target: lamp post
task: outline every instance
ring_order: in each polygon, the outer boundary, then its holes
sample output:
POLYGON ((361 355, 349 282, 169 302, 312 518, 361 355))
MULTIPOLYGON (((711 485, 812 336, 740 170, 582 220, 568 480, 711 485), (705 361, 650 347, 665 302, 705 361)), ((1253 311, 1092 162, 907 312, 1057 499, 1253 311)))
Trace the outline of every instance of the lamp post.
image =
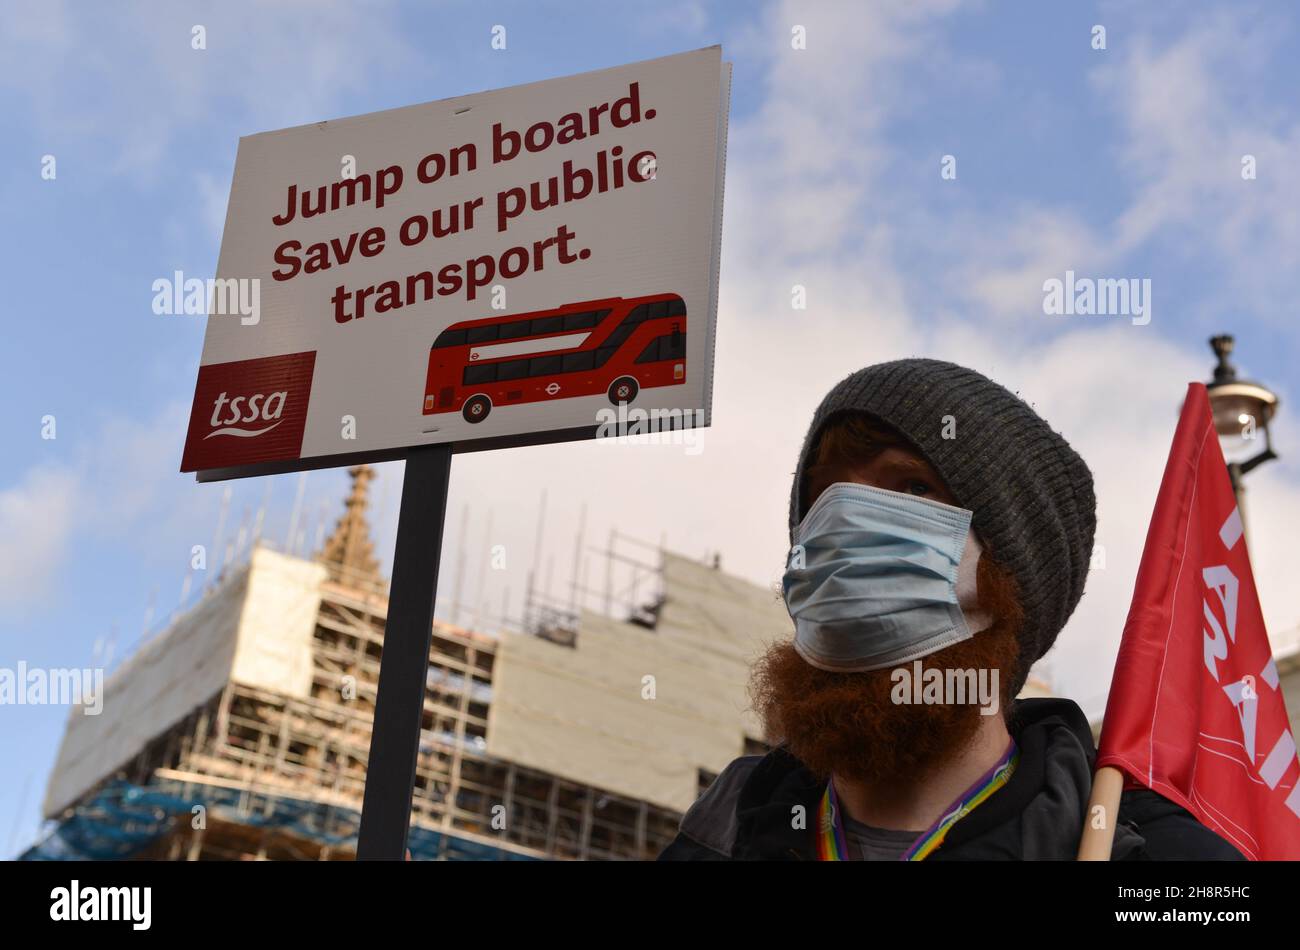
POLYGON ((1218 359, 1213 378, 1207 385, 1215 425, 1228 467, 1232 485, 1244 526, 1244 476, 1259 465, 1278 457, 1272 449, 1269 424, 1279 405, 1278 396, 1262 384, 1237 378, 1237 369, 1228 361, 1234 347, 1234 337, 1225 334, 1212 337, 1209 342, 1218 359), (1263 449, 1254 452, 1261 432, 1263 436, 1263 449))

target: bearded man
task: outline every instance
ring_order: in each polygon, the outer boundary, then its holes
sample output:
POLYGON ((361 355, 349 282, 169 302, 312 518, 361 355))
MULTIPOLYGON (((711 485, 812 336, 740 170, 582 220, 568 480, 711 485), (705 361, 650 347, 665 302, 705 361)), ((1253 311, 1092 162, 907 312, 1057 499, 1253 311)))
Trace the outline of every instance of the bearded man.
MULTIPOLYGON (((866 367, 832 388, 814 415, 796 467, 788 516, 792 548, 782 590, 795 627, 794 640, 773 645, 755 666, 750 692, 774 750, 733 761, 688 812, 661 860, 778 859, 833 860, 1073 860, 1083 830, 1095 756, 1092 734, 1080 708, 1068 699, 1017 699, 1032 665, 1048 651, 1083 594, 1092 551, 1097 511, 1090 470, 1076 452, 1025 401, 973 370, 935 360, 908 359, 866 367)), ((1144 788, 1123 794, 1111 859, 1243 859, 1239 852, 1177 805, 1144 788)))

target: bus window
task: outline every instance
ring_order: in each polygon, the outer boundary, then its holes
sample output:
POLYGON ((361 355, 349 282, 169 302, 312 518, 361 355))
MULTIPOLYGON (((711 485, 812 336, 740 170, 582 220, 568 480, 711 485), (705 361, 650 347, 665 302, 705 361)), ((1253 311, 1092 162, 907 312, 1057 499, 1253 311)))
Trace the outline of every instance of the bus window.
POLYGON ((525 320, 501 324, 499 338, 505 340, 528 336, 530 329, 530 321, 525 320))
POLYGON ((563 355, 563 372, 570 372, 595 369, 595 355, 593 351, 580 351, 563 355))
POLYGON ((496 364, 498 369, 497 380, 504 381, 523 378, 527 376, 529 371, 529 359, 519 359, 496 364))
POLYGON ((674 297, 668 304, 668 316, 673 317, 682 316, 686 316, 686 309, 684 301, 679 297, 674 297))
POLYGON ((598 314, 595 310, 587 312, 570 314, 563 316, 563 329, 566 331, 572 330, 589 329, 595 327, 598 321, 598 314))
POLYGON ((560 315, 535 318, 531 321, 531 335, 537 335, 561 332, 563 328, 563 319, 560 315))
POLYGON ((683 359, 685 355, 685 333, 675 327, 670 334, 660 337, 660 359, 666 360, 675 359, 683 359))
POLYGON ((617 327, 602 344, 602 346, 608 346, 617 348, 623 344, 635 329, 635 326, 625 322, 617 327))
POLYGON ((596 350, 595 368, 603 367, 608 360, 617 352, 617 347, 613 346, 604 346, 596 350))
POLYGON ((635 361, 637 364, 670 360, 679 360, 685 357, 685 334, 676 328, 672 333, 659 336, 649 343, 635 361))
POLYGON ((495 382, 497 378, 497 364, 472 364, 466 367, 463 376, 463 384, 467 386, 495 382))
POLYGON ((562 357, 557 355, 537 356, 530 360, 529 375, 536 376, 551 375, 562 371, 562 357))
POLYGON ((448 329, 439 334, 434 344, 434 348, 441 348, 464 345, 466 341, 466 329, 458 329, 454 330, 448 329))
POLYGON ((490 325, 468 328, 467 334, 467 343, 474 344, 489 342, 497 340, 499 331, 499 325, 495 324, 488 324, 490 325))
POLYGON ((625 320, 624 324, 634 324, 640 322, 646 318, 647 305, 641 304, 631 310, 625 320))
POLYGON ((635 363, 639 364, 657 361, 659 357, 660 338, 652 339, 635 361, 635 363))
POLYGON ((656 319, 668 316, 668 301, 658 301, 648 304, 647 319, 656 319))

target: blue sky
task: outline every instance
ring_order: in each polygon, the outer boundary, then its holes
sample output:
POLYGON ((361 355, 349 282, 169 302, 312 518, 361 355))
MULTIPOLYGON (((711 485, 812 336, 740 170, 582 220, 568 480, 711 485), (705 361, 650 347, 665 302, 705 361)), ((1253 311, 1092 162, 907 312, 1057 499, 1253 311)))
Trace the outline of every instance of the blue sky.
MULTIPOLYGON (((541 489, 558 532, 549 552, 564 577, 573 526, 584 503, 593 540, 613 527, 696 554, 720 551, 725 567, 765 585, 778 578, 784 553, 784 499, 799 440, 817 399, 842 373, 880 359, 917 353, 964 361, 1023 393, 1082 450, 1097 474, 1107 563, 1047 666, 1056 687, 1098 712, 1184 382, 1209 376, 1211 333, 1235 333, 1240 367, 1282 394, 1276 441, 1284 458, 1253 475, 1249 509, 1259 585, 1276 645, 1300 625, 1289 534, 1300 508, 1300 430, 1293 421, 1300 249, 1300 120, 1296 105, 1300 14, 1278 4, 1192 3, 1168 5, 993 3, 664 3, 43 3, 0 10, 0 188, 4 342, 0 398, 0 665, 83 666, 114 628, 119 656, 139 640, 151 602, 154 626, 177 606, 192 544, 211 544, 223 489, 176 473, 203 335, 202 318, 153 315, 151 282, 176 270, 207 277, 214 271, 237 142, 241 135, 589 70, 720 43, 734 67, 713 430, 699 459, 662 449, 553 446, 456 460, 447 548, 478 554, 499 540, 520 553, 481 597, 518 604, 541 489), (1153 322, 1044 316, 1041 283, 1071 268, 1082 275, 1152 279, 1153 322), (576 469, 643 486, 650 501, 632 511, 566 477, 576 469), (790 312, 791 285, 808 287, 810 311, 790 312), (1256 155, 1258 179, 1241 180, 1243 154, 1256 155), (956 156, 957 179, 940 179, 941 156, 956 156), (207 49, 191 49, 192 25, 205 25, 207 49), (794 26, 807 28, 807 50, 790 49, 794 26), (41 179, 42 156, 56 157, 57 178, 41 179), (1093 25, 1106 27, 1106 50, 1091 48, 1093 25), (57 439, 40 438, 45 415, 56 417, 57 439), (506 26, 506 49, 489 44, 495 24, 506 26), (471 529, 460 539, 458 513, 468 504, 471 529)), ((0 855, 30 841, 66 711, 50 707, 0 707, 0 855)), ((227 538, 268 499, 266 535, 282 538, 298 477, 233 483, 227 538)), ((346 477, 322 471, 305 483, 308 534, 336 515, 346 477)), ((386 465, 376 487, 377 548, 389 558, 401 466, 386 465)))

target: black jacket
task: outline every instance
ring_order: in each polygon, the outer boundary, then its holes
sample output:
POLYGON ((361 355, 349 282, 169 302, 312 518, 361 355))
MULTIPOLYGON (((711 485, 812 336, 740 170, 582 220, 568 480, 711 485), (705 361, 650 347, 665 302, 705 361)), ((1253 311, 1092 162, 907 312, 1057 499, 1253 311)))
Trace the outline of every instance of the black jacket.
MULTIPOLYGON (((1091 786, 1095 750, 1089 726, 1080 708, 1069 699, 1017 699, 1008 724, 1020 750, 1020 760, 1008 784, 949 829, 946 839, 926 860, 1075 860, 1091 786)), ((816 860, 815 818, 824 786, 791 753, 779 747, 764 756, 746 756, 732 762, 684 816, 678 834, 660 856, 659 860, 816 860), (807 827, 795 829, 791 817, 794 806, 803 805, 807 827)), ((1237 850, 1201 824, 1187 810, 1146 789, 1123 792, 1111 860, 1245 860, 1237 850)))

